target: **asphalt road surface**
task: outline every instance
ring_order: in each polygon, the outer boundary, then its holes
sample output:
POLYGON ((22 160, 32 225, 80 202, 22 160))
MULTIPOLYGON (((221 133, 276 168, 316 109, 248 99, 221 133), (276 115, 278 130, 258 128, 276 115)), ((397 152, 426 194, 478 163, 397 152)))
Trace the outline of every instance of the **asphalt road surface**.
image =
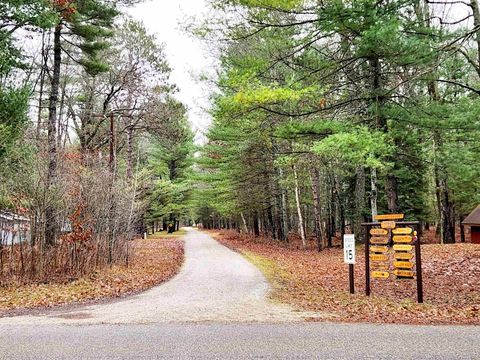
POLYGON ((357 325, 314 323, 287 323, 283 324, 196 324, 100 325, 81 326, 51 325, 30 326, 26 325, 13 327, 1 326, 0 354, 3 359, 133 359, 244 359, 418 359, 480 359, 479 334, 478 327, 433 327, 357 325))
POLYGON ((480 327, 379 325, 357 324, 305 323, 303 319, 320 318, 325 314, 300 312, 287 306, 273 303, 267 299, 269 287, 263 275, 240 255, 227 249, 205 234, 190 229, 185 240, 186 261, 179 275, 169 282, 141 294, 111 303, 45 311, 26 316, 0 318, 0 359, 93 359, 164 358, 221 359, 244 358, 251 359, 278 358, 295 359, 299 358, 336 359, 480 359, 480 327))

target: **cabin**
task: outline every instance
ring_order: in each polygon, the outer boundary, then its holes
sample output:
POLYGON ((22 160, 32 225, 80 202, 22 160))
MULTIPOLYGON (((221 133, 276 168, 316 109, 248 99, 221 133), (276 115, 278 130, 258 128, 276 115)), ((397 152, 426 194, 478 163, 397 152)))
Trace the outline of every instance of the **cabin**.
POLYGON ((10 212, 0 211, 0 246, 3 246, 16 244, 30 240, 30 219, 21 215, 10 212))
POLYGON ((471 212, 462 222, 462 226, 469 226, 471 230, 470 232, 471 236, 471 242, 476 244, 480 244, 480 204, 476 209, 471 212))

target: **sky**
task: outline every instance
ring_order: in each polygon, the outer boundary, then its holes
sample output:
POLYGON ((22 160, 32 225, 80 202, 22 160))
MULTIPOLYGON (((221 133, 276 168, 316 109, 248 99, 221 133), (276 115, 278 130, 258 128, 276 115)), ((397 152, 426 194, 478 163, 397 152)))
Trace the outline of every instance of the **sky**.
POLYGON ((171 81, 179 86, 179 91, 175 96, 189 108, 189 120, 196 134, 196 141, 201 143, 204 139, 204 133, 211 121, 207 111, 209 104, 209 93, 206 89, 206 84, 196 80, 202 74, 214 74, 215 60, 201 40, 195 38, 185 32, 182 28, 182 24, 193 17, 201 19, 205 15, 207 8, 205 0, 152 0, 139 4, 127 11, 135 20, 142 20, 149 32, 157 36, 159 42, 164 43, 166 56, 172 69, 171 81))

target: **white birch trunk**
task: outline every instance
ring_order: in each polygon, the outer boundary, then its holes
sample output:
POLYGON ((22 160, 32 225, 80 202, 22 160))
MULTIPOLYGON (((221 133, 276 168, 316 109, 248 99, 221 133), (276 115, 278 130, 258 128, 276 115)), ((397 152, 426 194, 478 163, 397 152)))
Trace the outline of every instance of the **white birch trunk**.
POLYGON ((243 224, 245 233, 248 234, 248 228, 246 220, 244 216, 243 212, 240 213, 243 224))
POLYGON ((298 215, 299 225, 299 232, 301 237, 303 248, 306 248, 306 238, 304 228, 303 216, 302 213, 300 201, 300 196, 298 180, 298 176, 295 165, 293 165, 293 169, 295 182, 295 194, 297 211, 298 215))

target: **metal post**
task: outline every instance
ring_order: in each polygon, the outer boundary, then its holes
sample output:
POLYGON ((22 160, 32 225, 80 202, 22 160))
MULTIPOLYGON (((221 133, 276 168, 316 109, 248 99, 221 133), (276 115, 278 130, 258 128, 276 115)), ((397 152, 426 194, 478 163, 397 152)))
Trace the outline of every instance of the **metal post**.
POLYGON ((370 296, 370 272, 369 251, 369 230, 370 226, 365 226, 366 235, 365 239, 365 277, 366 281, 365 290, 366 296, 370 296))
POLYGON ((354 294, 355 293, 354 282, 354 264, 349 264, 349 280, 350 294, 354 294))
POLYGON ((423 303, 423 284, 422 273, 421 252, 420 239, 417 232, 417 234, 415 242, 415 254, 417 278, 417 297, 418 303, 423 303))

